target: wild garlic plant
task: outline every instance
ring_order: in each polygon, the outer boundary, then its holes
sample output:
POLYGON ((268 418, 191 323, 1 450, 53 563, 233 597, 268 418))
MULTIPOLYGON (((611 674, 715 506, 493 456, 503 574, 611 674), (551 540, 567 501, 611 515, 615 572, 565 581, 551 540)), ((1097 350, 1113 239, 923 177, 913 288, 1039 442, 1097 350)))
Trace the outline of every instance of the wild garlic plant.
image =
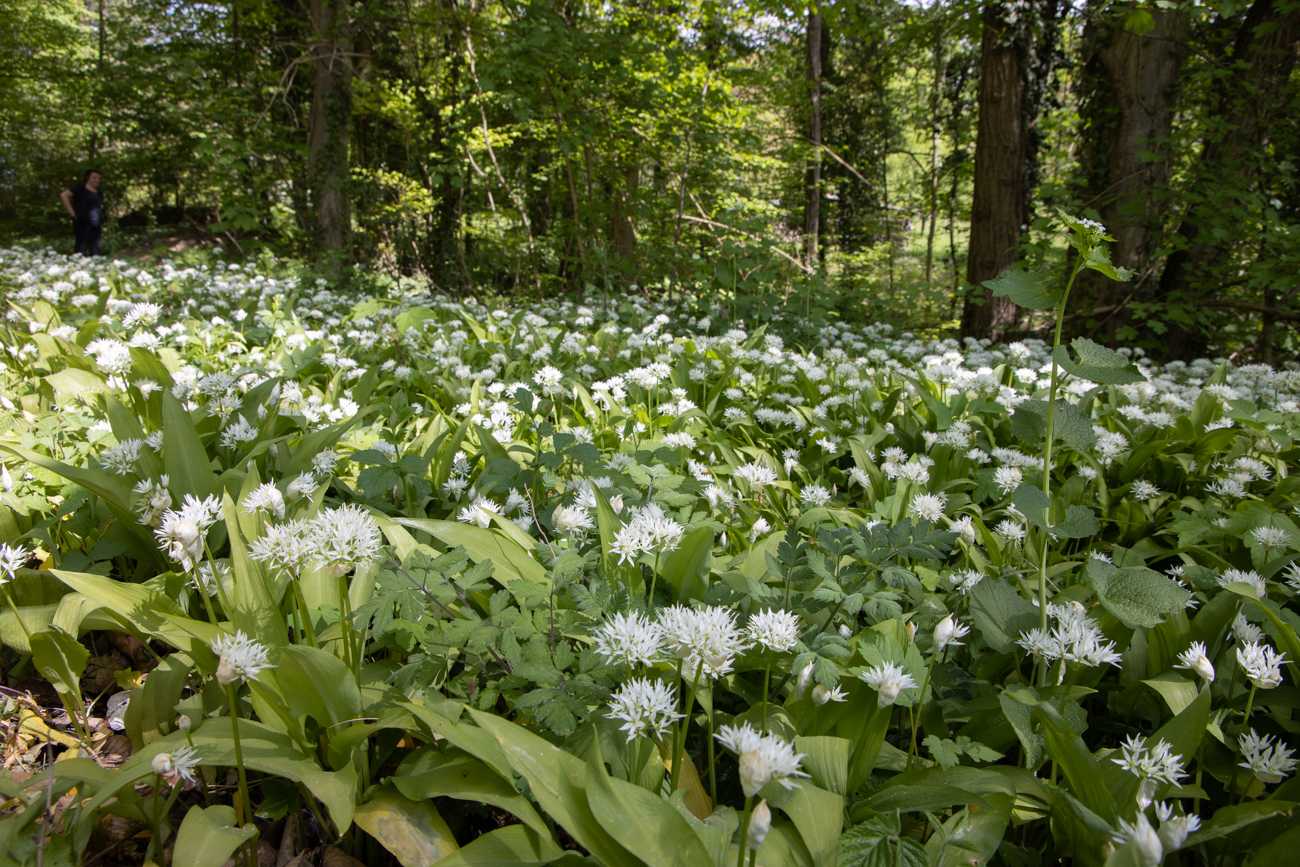
POLYGON ((0 540, 4 553, 3 663, 50 681, 68 715, 45 715, 53 747, 30 742, 34 710, 14 700, 18 767, 44 783, 15 790, 0 842, 17 863, 95 857, 105 809, 154 830, 143 859, 214 828, 231 851, 255 846, 253 815, 303 815, 311 842, 373 860, 382 845, 398 858, 413 828, 448 854, 575 863, 571 844, 607 864, 862 864, 886 849, 909 863, 1135 859, 1267 862, 1285 849, 1295 765, 1289 719, 1300 573, 1294 477, 1300 391, 1298 371, 1206 359, 1157 363, 1137 347, 1063 346, 1065 298, 1084 268, 1105 269, 1105 231, 1071 217, 1063 275, 1012 273, 994 287, 1051 314, 1050 341, 923 339, 876 324, 723 319, 706 296, 561 298, 523 305, 446 298, 416 279, 392 282, 381 301, 338 292, 283 264, 85 262, 38 251, 0 251, 8 301, 0 379, 0 540), (136 637, 144 660, 113 676, 113 716, 89 685, 108 629, 136 637), (107 741, 101 718, 120 726, 133 751, 114 772, 90 767, 107 741), (483 828, 481 803, 519 820, 483 828))

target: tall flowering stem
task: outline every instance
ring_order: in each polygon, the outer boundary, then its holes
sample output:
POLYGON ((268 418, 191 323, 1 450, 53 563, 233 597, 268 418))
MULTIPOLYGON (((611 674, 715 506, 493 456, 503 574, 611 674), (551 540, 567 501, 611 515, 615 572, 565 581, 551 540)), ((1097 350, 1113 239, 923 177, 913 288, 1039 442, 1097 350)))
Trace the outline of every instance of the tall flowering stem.
POLYGON ((679 784, 684 751, 684 746, 689 728, 691 713, 694 706, 698 687, 704 664, 703 658, 697 665, 688 699, 685 708, 685 714, 681 724, 681 728, 679 736, 675 738, 669 792, 675 792, 679 784))
MULTIPOLYGON (((1051 488, 1051 473, 1055 415, 1055 400, 1060 381, 1060 368, 1055 356, 1055 350, 1060 344, 1067 301, 1077 276, 1084 268, 1088 260, 1087 251, 1080 250, 1061 298, 1056 307, 1056 319, 1053 343, 1053 354, 1048 394, 1042 483, 1044 492, 1050 500, 1051 488)), ((1042 540, 1038 581, 1038 600, 1040 616, 1040 628, 1047 630, 1047 571, 1050 534, 1044 531, 1042 540)), ((1048 666, 1044 663, 1040 675, 1040 685, 1047 686, 1048 666)), ((1050 501, 1043 518, 1043 526, 1050 526, 1050 501)))
POLYGON ((231 716, 233 742, 237 767, 240 799, 237 812, 237 822, 239 827, 243 827, 246 823, 246 812, 250 803, 246 772, 243 757, 238 722, 238 707, 233 683, 228 683, 225 688, 231 716))

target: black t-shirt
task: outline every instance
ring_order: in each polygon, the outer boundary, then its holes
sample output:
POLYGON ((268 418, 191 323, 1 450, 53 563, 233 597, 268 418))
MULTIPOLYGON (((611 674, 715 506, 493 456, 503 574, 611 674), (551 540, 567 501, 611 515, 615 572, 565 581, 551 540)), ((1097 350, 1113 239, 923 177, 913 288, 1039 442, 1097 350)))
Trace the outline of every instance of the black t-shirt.
POLYGON ((70 188, 72 204, 76 220, 98 227, 103 223, 102 214, 103 196, 101 192, 89 190, 84 183, 80 183, 70 188))

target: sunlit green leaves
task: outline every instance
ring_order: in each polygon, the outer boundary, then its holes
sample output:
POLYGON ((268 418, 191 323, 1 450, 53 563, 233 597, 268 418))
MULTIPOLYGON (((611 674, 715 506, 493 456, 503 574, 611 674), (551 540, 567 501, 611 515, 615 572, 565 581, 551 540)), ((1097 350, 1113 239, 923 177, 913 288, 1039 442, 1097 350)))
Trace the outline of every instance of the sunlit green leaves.
POLYGON ((991 290, 994 296, 1009 298, 1018 306, 1030 309, 1051 309, 1059 303, 1060 291, 1056 286, 1059 277, 1050 272, 1041 272, 1013 269, 992 280, 984 281, 983 285, 991 290))
POLYGON ((1147 379, 1128 358, 1117 352, 1101 346, 1088 338, 1080 337, 1070 342, 1077 355, 1077 361, 1071 357, 1065 346, 1057 346, 1052 357, 1069 373, 1079 378, 1106 385, 1118 385, 1143 382, 1147 379))

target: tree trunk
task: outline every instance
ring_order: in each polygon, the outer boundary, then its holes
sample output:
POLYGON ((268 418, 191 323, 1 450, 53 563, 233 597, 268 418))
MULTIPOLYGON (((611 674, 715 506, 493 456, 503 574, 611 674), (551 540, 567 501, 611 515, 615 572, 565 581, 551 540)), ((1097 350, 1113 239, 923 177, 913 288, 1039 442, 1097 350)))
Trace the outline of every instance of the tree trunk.
MULTIPOLYGON (((1161 223, 1161 204, 1170 173, 1167 142, 1171 133, 1180 72, 1185 20, 1179 9, 1150 9, 1152 28, 1141 35, 1124 26, 1137 7, 1130 2, 1090 19, 1084 33, 1084 70, 1085 92, 1080 109, 1085 129, 1079 158, 1087 179, 1086 201, 1099 212, 1103 223, 1116 239, 1111 249, 1112 261, 1136 272, 1135 283, 1119 283, 1090 271, 1083 273, 1071 299, 1072 313, 1119 305, 1132 293, 1141 293, 1157 261, 1153 249, 1161 223)), ((1111 338, 1130 318, 1121 310, 1095 326, 1111 338)))
POLYGON ((1025 108, 1026 84, 1022 68, 1021 51, 999 5, 989 4, 985 8, 981 48, 978 114, 971 223, 967 267, 967 282, 975 285, 963 306, 962 335, 983 338, 998 336, 1017 322, 1016 306, 1008 299, 997 297, 979 284, 1002 274, 1019 259, 1019 240, 1029 221, 1025 172, 1030 140, 1025 108), (984 304, 974 303, 981 296, 984 304))
POLYGON ((639 184, 639 162, 630 155, 623 169, 623 183, 613 191, 613 210, 610 234, 610 252, 619 262, 620 272, 629 277, 635 273, 636 230, 629 202, 635 201, 639 184))
POLYGON ((322 263, 340 277, 350 262, 351 232, 348 189, 349 165, 349 142, 351 122, 352 28, 347 0, 310 0, 310 35, 313 66, 313 93, 309 116, 308 152, 308 178, 316 220, 317 240, 321 247, 322 263))
POLYGON ((819 0, 814 0, 814 6, 809 16, 807 30, 807 52, 810 108, 809 137, 814 150, 811 164, 807 170, 805 218, 804 233, 808 268, 816 268, 821 224, 821 162, 822 128, 821 93, 824 23, 819 0))
MULTIPOLYGON (((1240 212, 1259 172, 1258 158, 1267 152, 1275 119, 1286 106, 1287 85, 1300 45, 1300 6, 1288 0, 1255 0, 1239 29, 1230 60, 1232 72, 1218 83, 1219 98, 1209 128, 1218 131, 1208 136, 1203 148, 1196 183, 1189 197, 1192 203, 1181 224, 1176 251, 1169 258, 1161 278, 1160 296, 1174 302, 1214 292, 1217 282, 1212 268, 1229 260, 1232 233, 1246 215, 1240 212)), ((1168 346, 1175 353, 1185 349, 1189 336, 1179 331, 1168 346)))

